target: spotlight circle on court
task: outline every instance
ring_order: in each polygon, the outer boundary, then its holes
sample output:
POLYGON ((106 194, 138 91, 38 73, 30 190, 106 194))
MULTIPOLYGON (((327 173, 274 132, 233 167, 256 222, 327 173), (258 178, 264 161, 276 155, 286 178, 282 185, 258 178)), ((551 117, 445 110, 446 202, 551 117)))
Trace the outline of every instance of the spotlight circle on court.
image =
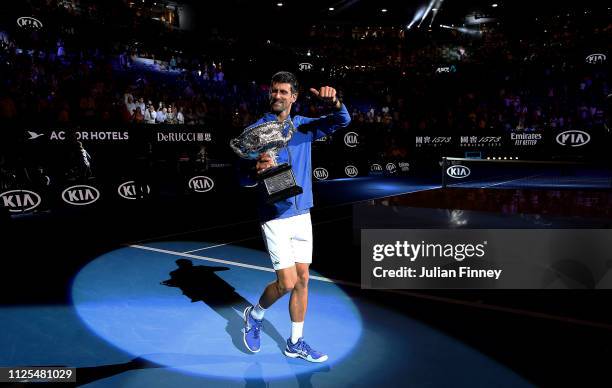
POLYGON ((287 358, 281 351, 290 332, 290 318, 287 310, 288 296, 284 297, 266 311, 260 353, 253 354, 246 351, 242 342, 243 308, 250 303, 255 303, 264 287, 275 278, 268 255, 264 252, 231 245, 221 246, 199 242, 175 242, 149 243, 144 247, 125 247, 97 257, 79 272, 73 281, 72 298, 76 312, 91 331, 111 344, 128 353, 185 373, 212 377, 236 379, 250 378, 277 379, 304 373, 312 373, 335 364, 350 354, 361 336, 362 324, 359 312, 350 297, 334 283, 313 279, 317 274, 312 272, 309 287, 310 296, 304 336, 312 347, 330 354, 325 365, 287 358), (170 274, 187 261, 191 261, 189 281, 179 286, 169 286, 163 282, 175 278, 170 274))

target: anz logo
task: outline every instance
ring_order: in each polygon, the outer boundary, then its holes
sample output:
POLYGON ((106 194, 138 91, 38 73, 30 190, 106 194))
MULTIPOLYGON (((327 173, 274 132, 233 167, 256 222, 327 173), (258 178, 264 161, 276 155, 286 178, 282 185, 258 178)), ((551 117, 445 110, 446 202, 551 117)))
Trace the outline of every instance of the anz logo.
POLYGON ((207 192, 213 189, 214 185, 214 180, 206 176, 195 176, 189 180, 188 186, 195 192, 202 193, 207 192))
POLYGON ((314 177, 319 180, 325 180, 329 177, 329 173, 328 172, 325 168, 319 167, 315 169, 314 168, 313 175, 314 177))
MULTIPOLYGON (((118 188, 118 194, 123 198, 131 200, 136 200, 138 197, 136 193, 137 193, 136 186, 134 181, 128 181, 121 184, 118 188)), ((151 190, 149 185, 146 185, 146 194, 150 194, 151 190)))
POLYGON ((100 198, 100 194, 99 190, 94 187, 86 185, 76 185, 65 189, 62 193, 62 200, 67 203, 71 205, 80 206, 88 205, 96 202, 100 198))
POLYGON ((448 168, 447 168, 446 172, 448 176, 459 179, 468 177, 469 176, 471 172, 469 168, 465 166, 459 165, 455 165, 448 168))
POLYGON ((563 146, 577 147, 585 145, 590 142, 590 135, 584 131, 574 130, 570 130, 559 133, 556 137, 557 143, 563 146))
POLYGON ((391 173, 395 173, 397 169, 396 165, 393 163, 387 163, 385 167, 387 171, 387 172, 391 173))
POLYGON ((358 171, 357 167, 350 165, 345 167, 345 174, 349 177, 354 177, 358 175, 358 171))
POLYGON ((11 190, 0 194, 1 202, 3 207, 8 208, 9 212, 24 212, 32 210, 39 206, 41 203, 41 199, 40 195, 32 191, 28 190, 11 190))

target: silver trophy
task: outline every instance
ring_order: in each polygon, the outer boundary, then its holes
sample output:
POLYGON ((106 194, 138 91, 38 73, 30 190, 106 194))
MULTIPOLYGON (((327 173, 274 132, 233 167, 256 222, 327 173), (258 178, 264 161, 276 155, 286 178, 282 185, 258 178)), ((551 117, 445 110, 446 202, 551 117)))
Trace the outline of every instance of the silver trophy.
POLYGON ((293 172, 290 165, 286 163, 278 165, 276 159, 279 150, 287 145, 296 130, 291 121, 288 119, 281 122, 277 121, 272 121, 247 127, 240 136, 231 140, 230 145, 236 154, 245 159, 256 160, 261 153, 267 153, 273 161, 274 166, 257 175, 257 179, 262 182, 266 192, 266 202, 273 203, 302 193, 303 191, 301 187, 297 185, 293 172), (289 130, 286 136, 283 133, 283 129, 289 124, 289 130))

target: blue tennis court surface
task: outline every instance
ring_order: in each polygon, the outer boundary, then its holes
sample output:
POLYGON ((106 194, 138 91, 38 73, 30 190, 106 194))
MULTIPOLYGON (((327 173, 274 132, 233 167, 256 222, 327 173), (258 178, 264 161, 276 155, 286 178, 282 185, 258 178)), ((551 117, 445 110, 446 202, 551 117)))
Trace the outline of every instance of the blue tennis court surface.
MULTIPOLYGON (((376 202, 389 211, 378 214, 386 226, 437 227, 474 226, 479 222, 527 227, 536 222, 515 212, 491 213, 484 200, 494 191, 493 210, 519 201, 522 190, 508 194, 513 200, 501 201, 500 190, 437 190, 443 186, 434 178, 427 180, 405 177, 374 177, 318 182, 313 225, 315 233, 315 263, 309 286, 309 304, 304 331, 305 338, 314 348, 329 354, 329 361, 320 365, 285 357, 282 352, 291 328, 286 295, 266 312, 261 353, 247 353, 242 340, 242 311, 250 304, 256 302, 265 285, 276 278, 264 249, 257 220, 244 217, 223 218, 213 211, 200 214, 202 229, 180 232, 181 225, 166 229, 168 234, 122 245, 114 243, 102 251, 82 258, 66 274, 54 263, 45 284, 56 294, 55 303, 18 303, 0 308, 0 366, 75 366, 79 385, 116 387, 201 386, 226 387, 453 386, 531 386, 527 378, 511 359, 492 356, 509 353, 503 347, 465 341, 464 332, 493 338, 516 335, 505 314, 514 314, 513 323, 530 327, 536 321, 523 318, 530 311, 516 310, 488 313, 466 318, 472 325, 451 330, 454 320, 472 315, 463 307, 442 307, 426 297, 417 303, 393 292, 363 291, 355 282, 354 272, 359 270, 359 257, 350 251, 356 219, 354 208, 376 202), (477 325, 483 316, 489 321, 485 328, 477 325), (434 324, 436 319, 449 320, 444 325, 434 324), (58 290, 66 295, 66 301, 56 295, 58 290)), ((507 188, 551 185, 557 190, 584 187, 585 179, 595 185, 606 185, 606 176, 583 170, 577 185, 573 171, 565 170, 565 179, 536 177, 504 176, 461 182, 464 187, 507 188)), ((72 247, 47 238, 46 243, 21 247, 25 252, 38 250, 72 258, 72 247)), ((47 257, 38 254, 32 265, 45 269, 47 257)), ((84 229, 68 239, 88 244, 84 229)), ((602 205, 606 196, 602 194, 592 202, 602 205)), ((542 324, 539 333, 547 333, 550 327, 542 324)), ((42 297, 47 289, 33 283, 30 288, 40 287, 42 297)), ((564 198, 565 194, 557 192, 551 198, 564 198)), ((453 298, 441 298, 451 305, 453 298)), ((546 316, 557 321, 563 318, 546 316)))
POLYGON ((312 364, 305 361, 286 358, 281 351, 290 330, 286 296, 266 312, 262 351, 256 355, 246 352, 242 343, 242 309, 256 300, 263 286, 274 279, 274 274, 257 268, 269 266, 264 252, 228 245, 186 255, 202 255, 186 259, 182 252, 194 249, 198 243, 176 241, 142 245, 160 250, 176 249, 165 253, 132 247, 125 247, 102 255, 84 266, 74 280, 71 291, 73 306, 50 306, 6 307, 2 309, 1 365, 63 365, 77 367, 83 382, 96 370, 89 386, 137 387, 150 386, 372 386, 384 381, 414 385, 526 386, 530 385, 509 369, 464 344, 416 320, 363 300, 332 282, 311 280, 309 307, 304 335, 312 345, 328 353, 330 358, 326 364, 312 364), (191 260, 192 265, 183 284, 171 286, 161 284, 173 277, 172 272, 178 270, 176 259, 191 260), (222 265, 204 257, 238 263, 222 265), (239 264, 253 265, 247 269, 239 264))

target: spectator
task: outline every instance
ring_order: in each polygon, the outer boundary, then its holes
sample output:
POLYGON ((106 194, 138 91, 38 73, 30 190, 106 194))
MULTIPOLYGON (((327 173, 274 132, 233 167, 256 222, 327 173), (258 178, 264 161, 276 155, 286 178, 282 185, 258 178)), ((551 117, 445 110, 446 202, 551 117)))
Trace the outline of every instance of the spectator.
POLYGON ((147 124, 154 124, 156 123, 156 119, 157 113, 156 113, 154 105, 150 103, 148 108, 145 112, 144 117, 144 122, 147 124))
POLYGON ((165 107, 158 111, 157 110, 157 114, 155 120, 156 123, 165 123, 167 118, 167 107, 166 109, 165 107))

